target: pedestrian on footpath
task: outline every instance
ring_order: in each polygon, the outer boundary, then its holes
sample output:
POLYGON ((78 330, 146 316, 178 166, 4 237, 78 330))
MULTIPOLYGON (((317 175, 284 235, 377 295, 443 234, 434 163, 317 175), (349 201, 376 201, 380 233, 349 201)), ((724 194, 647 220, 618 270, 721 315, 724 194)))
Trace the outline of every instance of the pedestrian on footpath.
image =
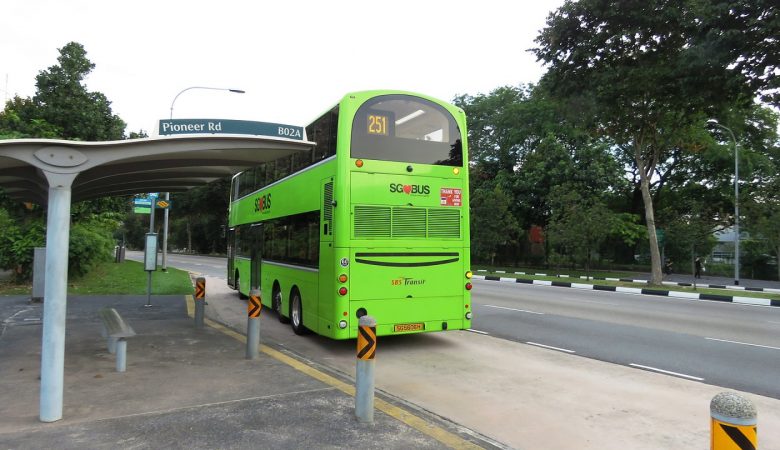
POLYGON ((700 257, 695 258, 695 278, 700 279, 703 266, 700 257))

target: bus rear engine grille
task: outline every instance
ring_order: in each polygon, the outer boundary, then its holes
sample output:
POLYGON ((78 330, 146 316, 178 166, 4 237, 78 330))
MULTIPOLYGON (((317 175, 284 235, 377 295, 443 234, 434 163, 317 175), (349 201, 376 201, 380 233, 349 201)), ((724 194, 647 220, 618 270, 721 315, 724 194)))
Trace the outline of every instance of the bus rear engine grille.
POLYGON ((355 206, 354 213, 354 238, 372 238, 376 239, 443 238, 460 239, 461 220, 460 211, 456 209, 376 206, 355 206))

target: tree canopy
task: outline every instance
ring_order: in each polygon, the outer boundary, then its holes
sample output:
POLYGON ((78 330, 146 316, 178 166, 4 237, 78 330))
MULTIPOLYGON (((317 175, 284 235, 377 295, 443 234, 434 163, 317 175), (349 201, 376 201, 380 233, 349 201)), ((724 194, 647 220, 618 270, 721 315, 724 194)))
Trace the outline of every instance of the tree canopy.
POLYGON ((741 36, 742 44, 750 42, 775 43, 757 23, 775 16, 776 4, 766 4, 772 11, 769 15, 747 6, 748 1, 703 2, 688 0, 673 3, 665 0, 581 0, 576 2, 568 1, 548 17, 547 25, 536 39, 538 46, 532 50, 548 68, 541 84, 562 101, 585 106, 593 121, 584 125, 606 139, 632 160, 638 178, 648 231, 654 284, 661 281, 661 259, 657 241, 651 181, 658 168, 678 154, 695 151, 712 144, 712 140, 701 132, 708 117, 743 116, 753 106, 753 99, 775 81, 764 72, 773 65, 770 60, 749 57, 733 42, 741 36))
MULTIPOLYGON (((8 101, 0 115, 0 138, 43 138, 92 141, 123 139, 125 123, 112 112, 109 101, 103 93, 89 91, 84 83, 88 75, 95 66, 87 57, 86 52, 81 44, 70 42, 59 50, 58 63, 40 72, 36 78, 36 94, 31 98, 16 97, 8 101)), ((116 197, 81 202, 73 205, 71 212, 73 220, 70 244, 70 273, 83 274, 97 261, 109 257, 113 247, 113 233, 129 206, 127 199, 116 197)), ((13 268, 17 280, 30 278, 33 248, 44 244, 44 208, 32 205, 23 207, 0 192, 0 220, 3 224, 4 233, 0 241, 0 267, 13 268)))

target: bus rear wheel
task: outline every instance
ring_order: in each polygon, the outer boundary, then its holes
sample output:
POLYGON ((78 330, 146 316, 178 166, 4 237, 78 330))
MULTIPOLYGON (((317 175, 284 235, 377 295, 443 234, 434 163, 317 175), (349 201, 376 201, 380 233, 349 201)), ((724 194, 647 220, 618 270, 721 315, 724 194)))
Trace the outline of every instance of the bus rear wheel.
POLYGON ((290 315, 292 328, 295 334, 300 335, 307 334, 307 330, 303 323, 302 304, 301 296, 297 289, 293 291, 290 300, 290 315))
POLYGON ((280 322, 283 323, 288 323, 290 318, 285 317, 282 313, 282 296, 280 288, 278 286, 274 286, 272 297, 272 308, 276 313, 280 322))

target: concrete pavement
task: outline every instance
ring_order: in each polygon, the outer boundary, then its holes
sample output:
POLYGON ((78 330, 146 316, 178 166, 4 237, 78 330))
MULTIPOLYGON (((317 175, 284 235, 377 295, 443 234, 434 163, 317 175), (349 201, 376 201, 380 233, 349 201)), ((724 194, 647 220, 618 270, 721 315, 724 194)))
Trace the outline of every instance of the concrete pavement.
POLYGON ((400 400, 378 394, 374 425, 360 425, 354 417, 354 400, 350 394, 351 380, 336 373, 326 374, 275 348, 267 341, 258 360, 245 360, 245 346, 228 330, 209 326, 195 330, 184 296, 153 296, 153 308, 145 308, 146 296, 69 297, 68 304, 64 405, 64 419, 47 425, 38 421, 42 305, 17 297, 0 297, 4 311, 16 310, 5 318, 0 339, 0 449, 83 448, 383 448, 492 448, 490 442, 430 413, 408 411, 400 400), (96 310, 105 306, 115 307, 139 335, 128 340, 127 373, 115 373, 114 355, 108 354, 96 310))

